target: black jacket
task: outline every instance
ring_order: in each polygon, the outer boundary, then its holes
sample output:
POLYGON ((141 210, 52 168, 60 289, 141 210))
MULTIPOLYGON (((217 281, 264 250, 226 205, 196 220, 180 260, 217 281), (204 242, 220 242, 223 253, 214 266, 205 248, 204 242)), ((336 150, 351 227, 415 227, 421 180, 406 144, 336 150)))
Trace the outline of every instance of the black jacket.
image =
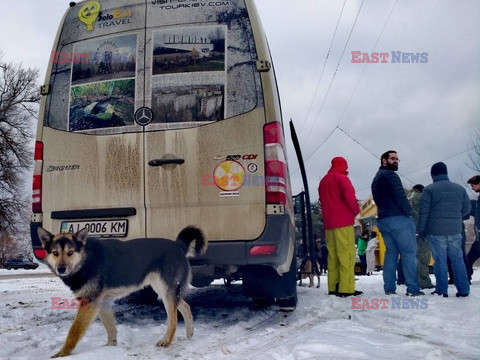
POLYGON ((373 181, 371 186, 373 198, 377 206, 378 214, 378 219, 395 216, 412 216, 412 208, 406 196, 405 191, 398 175, 393 171, 384 166, 381 166, 378 171, 373 181))

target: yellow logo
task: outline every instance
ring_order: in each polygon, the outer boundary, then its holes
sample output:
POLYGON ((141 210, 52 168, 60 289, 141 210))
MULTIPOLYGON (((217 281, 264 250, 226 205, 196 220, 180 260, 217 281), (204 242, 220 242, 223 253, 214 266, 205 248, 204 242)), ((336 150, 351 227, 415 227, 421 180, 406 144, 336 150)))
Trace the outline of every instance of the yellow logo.
POLYGON ((242 165, 235 161, 228 160, 222 162, 218 164, 214 171, 214 179, 216 186, 225 191, 234 191, 240 188, 243 184, 245 176, 245 171, 242 165))
POLYGON ((97 1, 90 1, 81 7, 78 13, 78 17, 82 22, 86 24, 86 29, 89 30, 93 30, 93 25, 95 22, 97 18, 100 11, 100 3, 97 1))

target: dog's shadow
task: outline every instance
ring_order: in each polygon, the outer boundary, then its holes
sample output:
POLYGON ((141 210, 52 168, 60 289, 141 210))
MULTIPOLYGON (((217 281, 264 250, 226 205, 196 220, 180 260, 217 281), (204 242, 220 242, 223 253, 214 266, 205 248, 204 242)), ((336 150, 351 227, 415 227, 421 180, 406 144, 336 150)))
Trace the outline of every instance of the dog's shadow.
MULTIPOLYGON (((203 319, 206 322, 214 316, 216 318, 220 317, 224 320, 228 321, 232 313, 236 314, 232 320, 238 321, 238 312, 251 312, 253 307, 252 299, 244 296, 241 283, 227 286, 214 284, 201 288, 191 288, 185 299, 190 306, 192 314, 196 321, 203 319)), ((160 299, 154 300, 148 290, 144 296, 139 295, 140 299, 135 296, 133 298, 123 299, 116 303, 113 308, 117 322, 117 324, 140 325, 144 325, 153 319, 159 322, 165 322, 167 318, 166 310, 160 299)), ((182 319, 181 314, 178 313, 179 319, 182 319)))

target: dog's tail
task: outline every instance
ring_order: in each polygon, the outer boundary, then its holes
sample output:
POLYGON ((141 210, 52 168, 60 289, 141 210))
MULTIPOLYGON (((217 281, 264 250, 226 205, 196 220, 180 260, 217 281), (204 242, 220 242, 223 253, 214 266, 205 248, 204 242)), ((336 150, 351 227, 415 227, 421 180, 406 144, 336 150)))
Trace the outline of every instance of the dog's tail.
POLYGON ((203 232, 198 228, 194 226, 186 226, 178 235, 176 241, 180 242, 185 253, 187 257, 191 257, 196 255, 200 255, 205 253, 208 245, 208 241, 205 236, 203 232))

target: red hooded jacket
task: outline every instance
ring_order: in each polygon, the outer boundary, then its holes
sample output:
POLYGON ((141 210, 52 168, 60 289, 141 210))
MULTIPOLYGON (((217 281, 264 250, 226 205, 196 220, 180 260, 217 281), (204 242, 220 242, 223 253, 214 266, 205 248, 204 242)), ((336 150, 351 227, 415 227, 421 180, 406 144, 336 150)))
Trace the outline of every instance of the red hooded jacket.
POLYGON ((318 189, 324 224, 325 229, 333 229, 353 225, 355 217, 360 211, 359 205, 355 194, 355 190, 351 182, 348 177, 348 168, 347 161, 342 157, 336 157, 332 159, 332 166, 326 175, 321 179, 318 189))

